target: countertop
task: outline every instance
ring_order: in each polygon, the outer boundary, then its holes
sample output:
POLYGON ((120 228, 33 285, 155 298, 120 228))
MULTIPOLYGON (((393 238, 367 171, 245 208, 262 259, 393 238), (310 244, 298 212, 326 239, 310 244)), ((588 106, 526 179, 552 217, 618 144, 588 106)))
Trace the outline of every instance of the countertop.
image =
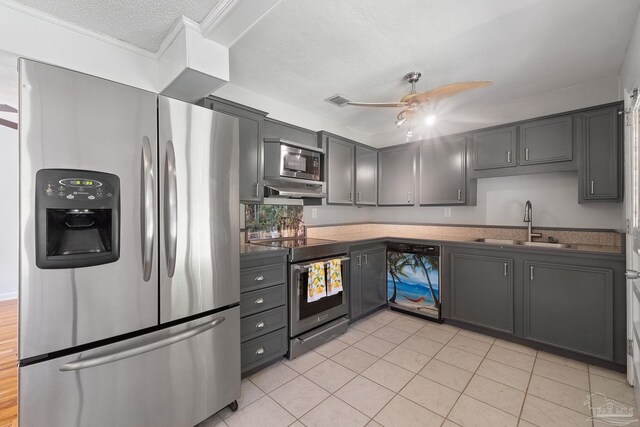
POLYGON ((254 244, 240 243, 240 252, 241 256, 246 255, 262 253, 271 253, 276 254, 280 252, 284 254, 288 253, 288 249, 276 247, 259 245, 254 244))

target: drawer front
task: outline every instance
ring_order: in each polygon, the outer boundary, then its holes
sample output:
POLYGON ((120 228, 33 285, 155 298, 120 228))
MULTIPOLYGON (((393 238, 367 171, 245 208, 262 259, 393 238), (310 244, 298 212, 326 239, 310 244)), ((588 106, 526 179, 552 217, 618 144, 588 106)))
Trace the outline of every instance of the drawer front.
POLYGON ((285 305, 287 296, 286 291, 286 285, 280 285, 254 291, 243 293, 241 294, 240 307, 241 316, 243 317, 251 315, 277 307, 285 305))
POLYGON ((286 327, 276 331, 243 343, 241 345, 241 361, 242 369, 245 370, 254 366, 259 363, 280 355, 284 355, 287 351, 287 338, 286 327))
POLYGON ((286 263, 280 264, 273 264, 245 269, 241 269, 240 276, 240 286, 241 292, 249 291, 287 282, 286 281, 286 263))
POLYGON ((282 306, 277 308, 242 318, 241 323, 241 339, 243 342, 269 333, 286 326, 287 324, 287 313, 286 306, 282 306))

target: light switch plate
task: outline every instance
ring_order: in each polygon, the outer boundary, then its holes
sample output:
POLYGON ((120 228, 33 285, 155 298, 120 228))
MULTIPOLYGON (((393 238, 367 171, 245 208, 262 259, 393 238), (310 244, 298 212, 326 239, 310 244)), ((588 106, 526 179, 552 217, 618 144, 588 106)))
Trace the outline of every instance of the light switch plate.
POLYGON ((311 215, 312 219, 316 219, 317 217, 317 208, 312 208, 311 211, 311 215))
POLYGON ((444 210, 444 217, 451 217, 451 208, 449 207, 445 207, 444 210))

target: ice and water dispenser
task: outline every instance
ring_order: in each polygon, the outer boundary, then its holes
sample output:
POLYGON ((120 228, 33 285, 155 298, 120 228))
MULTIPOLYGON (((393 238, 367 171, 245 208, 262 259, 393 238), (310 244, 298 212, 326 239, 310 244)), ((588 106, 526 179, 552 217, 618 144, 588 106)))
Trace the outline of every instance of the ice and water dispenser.
POLYGON ((119 178, 115 175, 95 171, 60 169, 42 169, 36 173, 36 265, 41 269, 74 268, 104 264, 116 261, 119 257, 120 207, 120 191, 119 178))

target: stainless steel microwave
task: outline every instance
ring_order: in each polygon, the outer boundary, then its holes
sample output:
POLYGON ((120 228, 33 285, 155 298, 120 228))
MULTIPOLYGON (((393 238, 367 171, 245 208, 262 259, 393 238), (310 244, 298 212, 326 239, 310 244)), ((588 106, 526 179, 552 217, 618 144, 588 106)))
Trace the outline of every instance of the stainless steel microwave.
POLYGON ((306 145, 282 139, 270 139, 266 138, 264 141, 264 166, 265 178, 272 179, 286 177, 304 180, 321 181, 321 171, 323 152, 321 148, 306 145))

